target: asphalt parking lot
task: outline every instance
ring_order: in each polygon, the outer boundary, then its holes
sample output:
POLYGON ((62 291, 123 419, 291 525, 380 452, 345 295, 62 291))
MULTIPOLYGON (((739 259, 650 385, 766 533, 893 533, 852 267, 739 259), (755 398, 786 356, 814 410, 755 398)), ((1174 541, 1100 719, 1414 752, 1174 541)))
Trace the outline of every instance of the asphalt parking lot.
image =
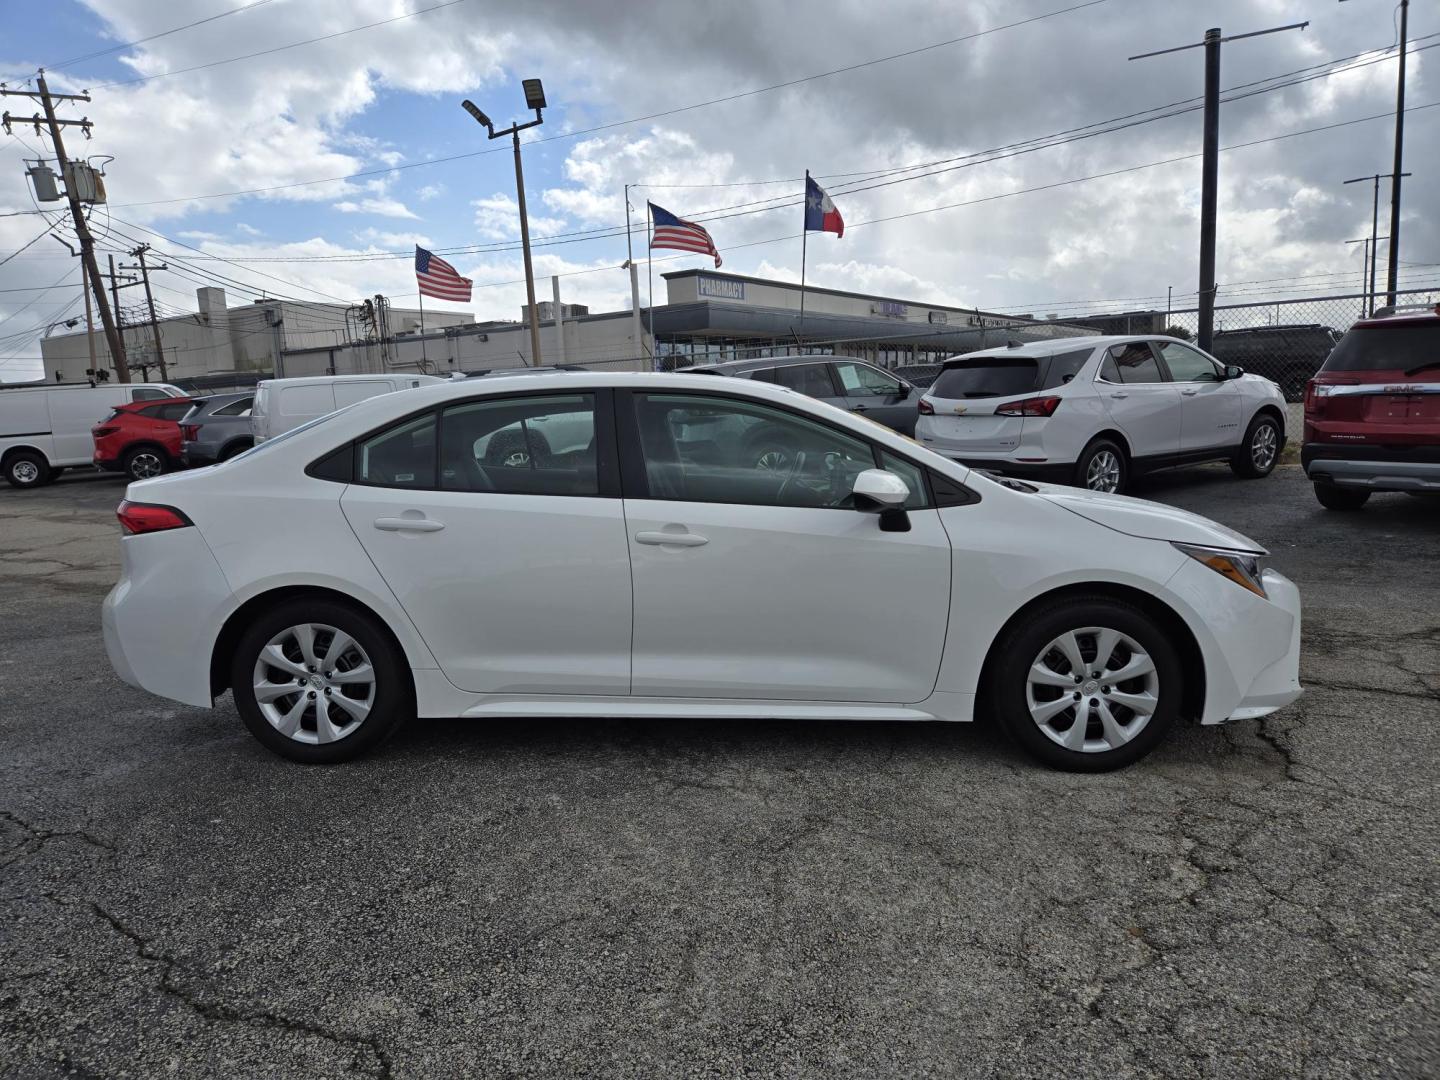
POLYGON ((1229 523, 1268 545, 1307 603, 1301 702, 1263 721, 1181 731, 1148 760, 1122 773, 1087 778, 1043 771, 987 726, 601 722, 419 722, 372 759, 323 770, 273 758, 244 731, 227 697, 212 711, 175 706, 125 686, 110 671, 99 636, 98 605, 116 574, 118 480, 74 475, 35 493, 0 492, 0 1066, 4 1076, 919 1076, 1435 1077, 1440 1058, 1440 504, 1382 495, 1356 516, 1322 511, 1295 465, 1262 482, 1240 482, 1216 467, 1153 479, 1141 493, 1229 523))

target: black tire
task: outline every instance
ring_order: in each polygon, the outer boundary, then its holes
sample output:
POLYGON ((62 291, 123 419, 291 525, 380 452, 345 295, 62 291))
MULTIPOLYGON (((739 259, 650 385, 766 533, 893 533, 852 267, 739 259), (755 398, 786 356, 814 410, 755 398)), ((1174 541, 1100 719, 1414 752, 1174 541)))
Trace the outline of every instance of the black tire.
POLYGON ((1077 460, 1072 480, 1073 486, 1115 494, 1123 494, 1128 487, 1130 470, 1128 459, 1123 448, 1110 439, 1098 438, 1087 445, 1077 460), (1092 488, 1091 479, 1092 466, 1099 473, 1112 478, 1104 486, 1092 488), (1101 457, 1106 454, 1110 455, 1109 461, 1110 467, 1106 467, 1106 461, 1101 457))
MULTIPOLYGON (((414 690, 407 661, 379 622, 370 614, 336 601, 299 599, 284 602, 260 614, 242 634, 235 649, 230 675, 233 699, 246 726, 256 739, 280 756, 306 764, 331 764, 350 760, 373 750, 391 736, 414 714, 414 690), (304 624, 319 624, 348 634, 368 658, 374 674, 373 698, 367 715, 335 741, 326 743, 300 741, 282 733, 267 719, 255 694, 255 677, 262 650, 287 628, 304 624)), ((313 704, 308 705, 298 733, 314 738, 316 719, 313 704)), ((336 706, 326 704, 327 712, 346 724, 345 713, 336 706)), ((275 683, 281 681, 282 670, 272 668, 265 676, 275 683)), ((295 702, 284 698, 277 700, 281 708, 295 702)), ((317 636, 316 651, 328 643, 317 636)), ((326 702, 326 698, 317 692, 313 701, 326 702)))
POLYGON ((1362 508, 1371 496, 1370 490, 1348 488, 1326 483, 1317 482, 1313 485, 1316 497, 1320 504, 1327 509, 1337 511, 1356 511, 1362 508))
MULTIPOLYGON (((995 661, 986 696, 1010 736, 1031 755, 1051 767, 1071 772, 1102 772, 1122 768, 1145 756, 1164 739, 1177 719, 1184 692, 1184 669, 1165 631, 1139 608, 1104 596, 1082 596, 1061 600, 1030 615, 1007 631, 994 647, 995 661), (1107 628, 1129 637, 1149 655, 1155 669, 1155 711, 1131 739, 1111 749, 1073 750, 1059 745, 1032 716, 1028 699, 1030 671, 1048 644, 1067 632, 1087 628, 1107 628)), ((1050 721, 1051 730, 1081 722, 1087 723, 1087 740, 1101 741, 1100 721, 1083 696, 1078 704, 1086 712, 1078 715, 1073 704, 1050 721)), ((1096 662, 1094 636, 1080 635, 1082 657, 1088 664, 1096 662)), ((1134 679, 1105 690, 1106 695, 1122 688, 1137 689, 1134 679)), ((1057 690, 1060 698, 1072 698, 1075 691, 1057 690)), ((1089 685, 1091 673, 1082 671, 1083 686, 1089 685)), ((1111 655, 1124 657, 1122 644, 1111 655)), ((1126 725, 1138 718, 1132 713, 1126 725)))
POLYGON ((3 468, 6 482, 18 489, 29 489, 43 486, 52 480, 51 468, 43 455, 36 451, 18 449, 5 457, 3 468))
POLYGON ((1239 448, 1229 462, 1233 473, 1243 478, 1258 479, 1270 475, 1278 462, 1282 448, 1281 433, 1278 421, 1269 413, 1261 413, 1252 419, 1239 448))
POLYGON ((226 461, 253 447, 253 440, 237 440, 237 441, 227 445, 223 448, 217 458, 218 462, 226 461))
POLYGON ((122 462, 123 472, 133 480, 138 481, 155 477, 171 471, 172 465, 167 454, 159 447, 143 445, 132 448, 125 453, 122 462))

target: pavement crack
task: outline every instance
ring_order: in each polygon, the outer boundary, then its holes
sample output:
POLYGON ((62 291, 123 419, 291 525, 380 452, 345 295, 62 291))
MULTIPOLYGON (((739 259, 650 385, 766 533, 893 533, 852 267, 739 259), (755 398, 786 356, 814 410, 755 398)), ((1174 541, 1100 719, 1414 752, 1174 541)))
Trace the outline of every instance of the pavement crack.
POLYGON ((24 839, 9 850, 0 862, 0 868, 5 868, 38 852, 53 840, 73 839, 102 850, 111 855, 117 854, 117 847, 111 842, 80 829, 64 830, 44 829, 9 811, 0 810, 0 819, 11 824, 26 834, 24 839))

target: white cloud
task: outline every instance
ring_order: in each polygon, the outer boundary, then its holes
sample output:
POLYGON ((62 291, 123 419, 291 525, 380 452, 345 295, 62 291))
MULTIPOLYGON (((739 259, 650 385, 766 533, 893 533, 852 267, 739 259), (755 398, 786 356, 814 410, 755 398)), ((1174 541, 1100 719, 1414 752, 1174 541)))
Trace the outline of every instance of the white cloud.
POLYGON ((389 217, 414 219, 418 220, 418 216, 398 200, 386 197, 368 197, 358 200, 346 200, 334 203, 334 209, 344 213, 363 213, 389 217))
MULTIPOLYGON (((520 236, 518 201, 505 193, 497 193, 490 196, 472 201, 471 205, 475 208, 474 223, 482 239, 495 241, 518 240, 520 236)), ((531 237, 539 237, 564 231, 566 224, 565 219, 537 216, 532 213, 527 217, 531 237)))

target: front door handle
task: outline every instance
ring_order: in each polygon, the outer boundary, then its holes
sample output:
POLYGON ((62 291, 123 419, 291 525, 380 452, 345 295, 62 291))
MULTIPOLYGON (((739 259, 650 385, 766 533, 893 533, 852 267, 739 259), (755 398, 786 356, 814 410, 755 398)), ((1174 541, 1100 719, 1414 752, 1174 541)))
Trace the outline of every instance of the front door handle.
POLYGON ((418 516, 416 517, 385 517, 377 518, 374 522, 374 527, 380 531, 399 532, 405 531, 414 532, 436 532, 445 528, 444 523, 439 521, 418 516))
POLYGON ((661 546, 697 547, 708 543, 708 538, 695 533, 685 532, 643 531, 635 534, 635 540, 642 544, 661 546))
POLYGON ((1114 399, 1125 399, 1129 397, 1128 393, 1122 392, 1114 392, 1109 395, 1114 399))
POLYGON ((1198 389, 1182 389, 1181 392, 1183 396, 1194 396, 1198 393, 1198 389))
POLYGON ((852 407, 851 410, 853 412, 857 412, 862 413, 867 411, 868 407, 862 404, 859 404, 852 407))

